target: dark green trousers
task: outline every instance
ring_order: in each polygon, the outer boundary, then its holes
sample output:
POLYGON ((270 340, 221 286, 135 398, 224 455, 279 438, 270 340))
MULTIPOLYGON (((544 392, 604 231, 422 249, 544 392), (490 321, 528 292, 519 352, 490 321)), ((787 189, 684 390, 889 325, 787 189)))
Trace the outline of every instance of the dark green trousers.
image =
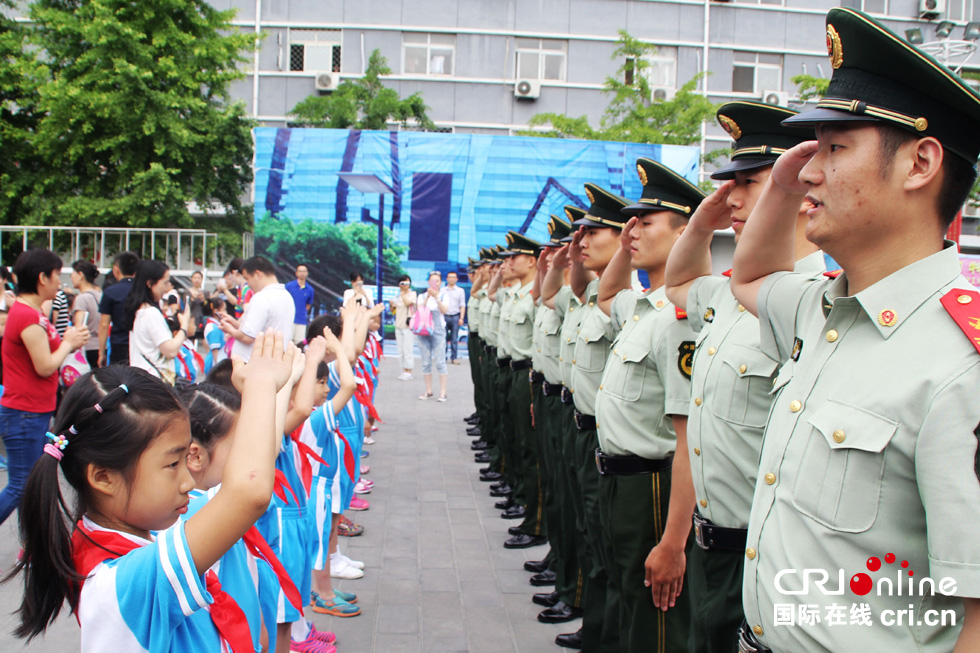
POLYGON ((529 378, 529 368, 518 371, 511 371, 511 385, 509 399, 509 409, 513 420, 514 448, 517 472, 520 478, 519 485, 521 492, 516 501, 523 497, 523 504, 526 508, 526 516, 520 527, 523 532, 533 535, 547 535, 544 512, 543 488, 540 480, 537 436, 534 428, 531 414, 532 400, 532 390, 529 378))
POLYGON ((521 505, 525 505, 526 501, 520 462, 517 452, 514 418, 510 404, 514 377, 509 367, 498 367, 496 373, 497 408, 499 412, 498 445, 501 449, 504 461, 502 472, 506 481, 513 490, 512 499, 521 505))
MULTIPOLYGON (((586 600, 591 588, 589 580, 593 562, 593 556, 586 534, 584 503, 578 475, 579 461, 578 433, 574 421, 574 408, 570 405, 561 404, 559 400, 561 420, 559 438, 564 485, 562 513, 563 519, 568 521, 574 532, 574 543, 575 561, 578 567, 582 585, 577 588, 578 606, 585 608, 586 600)), ((597 623, 591 630, 601 631, 602 609, 597 612, 586 611, 583 623, 597 623)))
MULTIPOLYGON (((601 515, 605 532, 609 534, 611 558, 610 574, 621 593, 621 639, 623 650, 632 653, 687 653, 691 622, 690 591, 686 576, 682 591, 674 606, 665 612, 655 607, 650 590, 645 584, 645 561, 650 552, 659 542, 666 524, 669 504, 671 471, 667 470, 654 474, 632 475, 604 475, 599 477, 601 515)), ((688 542, 686 554, 690 555, 692 538, 688 542)))
POLYGON ((742 597, 742 583, 744 564, 744 555, 743 551, 704 550, 694 544, 688 556, 687 573, 687 584, 692 610, 692 621, 688 648, 693 653, 726 653, 737 650, 737 632, 743 618, 742 597))
POLYGON ((595 462, 595 450, 599 444, 595 429, 577 430, 576 440, 577 444, 578 476, 584 507, 585 528, 592 565, 589 575, 589 588, 585 598, 584 610, 594 612, 601 611, 600 629, 596 633, 587 620, 583 620, 583 650, 607 653, 619 653, 621 644, 621 602, 617 578, 611 578, 609 572, 612 568, 611 544, 600 514, 599 475, 595 462))
POLYGON ((505 465, 504 453, 500 443, 500 435, 501 403, 497 387, 498 371, 495 358, 492 352, 482 351, 481 371, 483 378, 483 390, 486 401, 486 420, 480 424, 483 437, 488 444, 488 450, 491 458, 489 467, 496 472, 503 473, 505 465))
POLYGON ((535 428, 539 435, 540 461, 545 490, 545 511, 550 545, 555 554, 555 560, 552 567, 557 576, 555 588, 564 603, 581 608, 582 576, 575 548, 575 517, 568 495, 567 468, 565 464, 563 420, 562 406, 558 396, 545 397, 539 387, 535 400, 535 428))

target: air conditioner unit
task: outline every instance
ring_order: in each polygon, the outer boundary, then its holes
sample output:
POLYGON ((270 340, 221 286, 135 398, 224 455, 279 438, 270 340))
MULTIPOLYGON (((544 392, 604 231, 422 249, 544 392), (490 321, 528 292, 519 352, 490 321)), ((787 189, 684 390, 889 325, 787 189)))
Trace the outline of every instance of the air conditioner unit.
POLYGON ((763 103, 771 105, 784 106, 784 107, 788 105, 790 99, 790 95, 788 92, 768 90, 764 90, 762 95, 763 103))
POLYGON ((946 11, 946 0, 919 0, 919 14, 921 18, 928 18, 930 19, 937 18, 946 11))
POLYGON ((654 86, 651 89, 651 99, 658 102, 669 101, 675 97, 676 93, 676 89, 672 87, 654 86))
POLYGON ((317 91, 328 92, 336 90, 340 82, 340 74, 336 72, 317 72, 315 78, 315 87, 317 91))
POLYGON ((516 98, 523 99, 536 99, 540 97, 541 87, 541 82, 537 80, 520 79, 516 81, 514 88, 514 94, 516 98))

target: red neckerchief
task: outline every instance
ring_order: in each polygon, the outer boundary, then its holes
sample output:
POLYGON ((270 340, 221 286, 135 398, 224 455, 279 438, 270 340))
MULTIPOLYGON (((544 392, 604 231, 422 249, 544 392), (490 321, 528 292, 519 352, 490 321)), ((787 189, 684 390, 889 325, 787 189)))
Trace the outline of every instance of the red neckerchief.
POLYGON ((273 491, 282 501, 288 505, 288 499, 286 493, 287 490, 292 497, 297 507, 301 504, 282 470, 276 469, 273 491))
POLYGON ((335 433, 345 445, 344 454, 344 465, 349 477, 353 481, 356 477, 354 455, 350 443, 342 433, 339 428, 335 428, 335 433))
POLYGON ((363 380, 364 384, 356 384, 354 396, 359 403, 366 408, 370 417, 376 421, 380 421, 380 418, 371 400, 371 390, 373 386, 370 380, 370 376, 367 372, 362 358, 358 362, 358 368, 355 372, 356 377, 363 380))
POLYGON ((252 555, 266 561, 275 572, 285 596, 296 609, 303 615, 303 603, 299 591, 276 555, 257 529, 253 526, 245 534, 242 539, 252 555))
MULTIPOLYGON (((87 577, 100 563, 121 557, 138 548, 142 545, 112 531, 89 530, 80 519, 72 536, 72 554, 75 567, 80 576, 87 577)), ((210 570, 205 574, 206 588, 213 598, 213 602, 209 607, 210 616, 220 636, 229 646, 234 653, 252 653, 254 648, 246 616, 236 602, 222 589, 217 575, 210 570)))
POLYGON ((300 434, 302 430, 302 425, 291 433, 290 437, 300 454, 300 463, 301 467, 300 472, 301 480, 308 496, 311 490, 312 476, 312 467, 311 458, 327 468, 331 466, 308 445, 300 441, 300 434))

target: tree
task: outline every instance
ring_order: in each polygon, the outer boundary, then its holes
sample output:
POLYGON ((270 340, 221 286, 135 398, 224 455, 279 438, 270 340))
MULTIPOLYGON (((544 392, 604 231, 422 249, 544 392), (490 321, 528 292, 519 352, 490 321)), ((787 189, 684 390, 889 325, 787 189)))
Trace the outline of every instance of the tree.
POLYGON ((826 93, 831 80, 804 74, 791 77, 791 81, 799 86, 799 103, 805 103, 814 98, 822 98, 826 93))
MULTIPOLYGON (((615 76, 606 77, 604 92, 612 97, 596 129, 590 126, 585 116, 575 118, 553 113, 536 114, 529 122, 530 127, 551 126, 549 131, 530 130, 522 131, 520 135, 600 140, 688 145, 700 142, 702 124, 713 117, 716 107, 695 89, 705 73, 700 73, 679 88, 672 100, 652 100, 650 84, 645 71, 651 66, 647 58, 656 52, 655 46, 641 41, 624 30, 620 30, 619 46, 612 55, 613 60, 624 59, 615 76)), ((725 150, 709 153, 715 157, 725 150)))
POLYGON ((241 103, 230 103, 229 85, 244 76, 238 66, 247 61, 242 54, 254 48, 254 36, 241 33, 230 22, 235 12, 216 10, 203 0, 157 0, 148 3, 125 0, 37 0, 29 9, 34 26, 28 31, 29 44, 43 53, 43 82, 38 89, 38 107, 42 114, 33 139, 34 153, 45 163, 25 200, 27 223, 52 225, 159 227, 194 227, 186 206, 191 201, 208 208, 221 205, 230 217, 215 222, 240 227, 248 215, 240 201, 251 179, 251 125, 241 103))
POLYGON ((310 96, 299 102, 290 113, 297 126, 327 128, 385 130, 389 121, 395 121, 405 126, 413 118, 421 129, 434 131, 435 125, 427 115, 428 108, 418 92, 402 100, 396 91, 384 86, 379 77, 392 74, 386 59, 376 48, 371 54, 364 76, 359 79, 348 79, 341 82, 335 91, 328 95, 310 96))

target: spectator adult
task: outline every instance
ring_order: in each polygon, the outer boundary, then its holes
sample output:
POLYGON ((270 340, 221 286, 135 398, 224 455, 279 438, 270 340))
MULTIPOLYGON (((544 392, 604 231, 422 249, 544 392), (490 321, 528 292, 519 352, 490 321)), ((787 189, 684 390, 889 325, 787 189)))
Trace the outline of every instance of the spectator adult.
POLYGON ((204 291, 203 283, 204 277, 202 271, 194 271, 191 276, 191 286, 187 292, 186 301, 190 304, 191 316, 196 328, 195 335, 195 339, 200 338, 203 330, 204 318, 204 307, 207 297, 204 291))
POLYGON ((180 294, 175 287, 172 279, 168 279, 165 292, 160 301, 160 307, 166 318, 174 317, 182 310, 180 294))
POLYGON ((373 307, 374 301, 367 292, 364 287, 364 280, 362 274, 354 272, 350 276, 351 288, 345 290, 343 297, 343 306, 346 308, 359 304, 367 308, 373 307))
POLYGON ((165 263, 155 260, 145 260, 141 264, 133 282, 132 289, 125 301, 125 320, 130 325, 129 340, 129 364, 142 369, 172 385, 176 382, 172 360, 179 354, 182 343, 193 333, 189 310, 186 309, 177 316, 179 329, 173 334, 159 305, 169 285, 169 268, 165 263))
POLYGON ((62 261, 57 255, 47 249, 31 249, 19 255, 13 267, 18 283, 19 294, 9 312, 2 345, 5 387, 0 403, 0 432, 6 448, 9 468, 8 484, 0 494, 0 523, 4 522, 14 509, 19 506, 24 484, 34 464, 42 454, 51 417, 56 407, 59 367, 70 353, 84 345, 90 336, 86 328, 67 327, 63 340, 42 309, 43 303, 54 299, 59 290, 62 261))
POLYGON ((140 258, 133 252, 128 251, 117 254, 113 262, 111 276, 116 280, 110 285, 105 285, 99 307, 100 318, 99 331, 99 344, 98 367, 108 364, 129 364, 129 326, 125 317, 125 302, 132 287, 133 278, 140 265, 140 258), (107 358, 107 342, 110 350, 107 358))
POLYGON ((242 273, 242 268, 245 261, 240 257, 235 257, 228 264, 221 281, 218 281, 217 292, 231 309, 236 317, 240 317, 256 291, 247 282, 242 273))
POLYGON ((228 335, 234 338, 231 353, 239 356, 245 361, 249 360, 255 337, 270 328, 285 335, 292 333, 293 325, 294 307, 292 297, 278 280, 271 262, 261 256, 254 256, 245 261, 242 267, 242 274, 246 283, 254 292, 240 320, 227 316, 222 319, 222 330, 228 335))
POLYGON ((434 359, 437 372, 440 376, 440 394, 437 401, 447 401, 446 333, 445 322, 442 316, 446 314, 447 306, 440 298, 441 275, 437 270, 429 273, 429 286, 424 294, 418 295, 415 305, 417 311, 425 306, 432 314, 432 320, 433 328, 429 336, 418 336, 422 360, 423 374, 426 390, 419 398, 425 400, 433 397, 432 386, 432 368, 434 359))
POLYGON ((411 380, 414 367, 414 334, 409 327, 410 320, 415 311, 415 303, 418 295, 411 289, 411 278, 407 275, 402 275, 399 279, 399 294, 389 303, 394 313, 394 322, 397 348, 400 362, 403 372, 398 376, 399 380, 411 380))
POLYGON ((307 265, 301 263, 296 266, 295 271, 296 278, 285 285, 285 289, 289 292, 294 302, 295 312, 292 337, 294 342, 299 344, 305 341, 307 325, 309 321, 309 315, 313 308, 314 290, 307 282, 309 271, 307 265))
POLYGON ((464 324, 466 305, 466 297, 464 289, 457 285, 458 277, 457 272, 448 272, 447 277, 447 286, 442 289, 440 299, 447 307, 445 320, 448 344, 450 351, 452 364, 458 365, 458 345, 459 329, 464 324))
POLYGON ((78 292, 72 304, 71 313, 72 317, 71 322, 76 326, 85 326, 89 332, 89 340, 84 346, 85 357, 93 370, 98 366, 99 345, 98 328, 100 319, 98 310, 102 292, 94 283, 100 273, 94 264, 85 260, 79 260, 72 264, 71 282, 78 292))

